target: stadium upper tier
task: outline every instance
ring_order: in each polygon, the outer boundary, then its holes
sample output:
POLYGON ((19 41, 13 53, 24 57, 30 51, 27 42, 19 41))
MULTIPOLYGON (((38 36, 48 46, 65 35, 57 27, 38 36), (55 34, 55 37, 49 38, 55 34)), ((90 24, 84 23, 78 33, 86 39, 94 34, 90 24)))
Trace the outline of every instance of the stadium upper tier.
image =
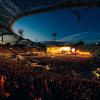
MULTIPOLYGON (((2 43, 3 41, 3 35, 7 36, 8 39, 9 36, 9 42, 11 40, 15 42, 16 39, 14 40, 10 39, 10 38, 14 37, 16 38, 16 35, 12 36, 11 34, 15 34, 14 33, 12 30, 12 26, 16 20, 22 17, 27 16, 32 14, 36 14, 50 11, 60 9, 74 7, 100 7, 100 0, 0 0, 0 36, 2 43)), ((5 39, 6 43, 7 41, 7 39, 5 39)))
POLYGON ((94 6, 99 7, 100 5, 100 0, 0 0, 0 25, 8 27, 12 25, 18 18, 32 14, 41 13, 49 11, 54 10, 61 8, 75 7, 82 6, 90 6, 94 7, 92 6, 96 7, 94 6))

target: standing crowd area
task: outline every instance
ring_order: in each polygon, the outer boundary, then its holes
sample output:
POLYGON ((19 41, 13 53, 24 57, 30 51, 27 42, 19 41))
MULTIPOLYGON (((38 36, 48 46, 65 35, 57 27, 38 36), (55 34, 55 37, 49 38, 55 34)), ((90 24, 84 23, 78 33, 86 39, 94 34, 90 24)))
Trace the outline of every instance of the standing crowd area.
POLYGON ((50 57, 45 58, 31 57, 27 59, 19 60, 21 59, 10 58, 0 57, 0 100, 100 100, 100 79, 93 76, 92 74, 88 75, 96 66, 100 67, 100 58, 83 59, 81 58, 76 59, 72 58, 69 61, 69 58, 66 59, 62 58, 48 58, 50 57), (47 65, 51 69, 47 70, 43 70, 39 69, 34 70, 34 66, 33 68, 29 63, 29 62, 33 62, 36 61, 40 64, 44 66, 47 65), (88 74, 85 76, 86 72, 88 74))

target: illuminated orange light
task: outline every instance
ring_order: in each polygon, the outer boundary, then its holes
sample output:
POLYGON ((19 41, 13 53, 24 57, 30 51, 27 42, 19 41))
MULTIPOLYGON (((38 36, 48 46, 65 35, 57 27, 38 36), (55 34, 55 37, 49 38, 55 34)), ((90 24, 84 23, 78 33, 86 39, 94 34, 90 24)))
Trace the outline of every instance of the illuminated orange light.
POLYGON ((78 50, 75 52, 81 55, 91 56, 89 55, 91 55, 90 52, 83 52, 79 50, 78 50))
POLYGON ((62 47, 58 50, 61 51, 70 51, 71 49, 71 47, 62 47))
POLYGON ((67 46, 69 47, 65 46, 67 47, 51 47, 47 48, 47 52, 55 53, 59 53, 64 51, 65 52, 70 52, 71 51, 71 47, 67 46))
POLYGON ((75 53, 76 50, 77 49, 73 48, 71 49, 72 53, 75 53))

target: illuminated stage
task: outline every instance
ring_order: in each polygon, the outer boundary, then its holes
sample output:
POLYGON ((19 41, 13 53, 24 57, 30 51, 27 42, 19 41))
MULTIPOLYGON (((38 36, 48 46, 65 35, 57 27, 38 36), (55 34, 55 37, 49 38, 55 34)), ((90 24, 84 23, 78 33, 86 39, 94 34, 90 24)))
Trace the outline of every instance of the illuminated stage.
POLYGON ((84 51, 79 50, 70 46, 49 46, 51 47, 47 47, 47 53, 48 55, 59 56, 73 57, 91 57, 92 55, 90 52, 84 51))

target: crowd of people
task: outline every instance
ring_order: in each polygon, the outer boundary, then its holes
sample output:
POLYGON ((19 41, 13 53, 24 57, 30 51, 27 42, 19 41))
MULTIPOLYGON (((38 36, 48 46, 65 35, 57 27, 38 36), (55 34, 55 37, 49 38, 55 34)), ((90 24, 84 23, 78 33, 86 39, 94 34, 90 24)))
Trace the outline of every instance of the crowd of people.
POLYGON ((0 100, 98 100, 100 99, 99 95, 100 91, 100 80, 98 79, 93 78, 89 79, 86 78, 80 74, 81 69, 85 69, 81 67, 83 67, 96 66, 96 63, 99 67, 100 63, 100 59, 93 58, 91 59, 88 61, 82 59, 66 61, 66 59, 61 60, 61 63, 59 59, 47 58, 32 58, 23 60, 11 58, 0 57, 0 100), (43 70, 35 71, 34 72, 34 68, 26 62, 30 61, 31 59, 31 63, 33 60, 37 60, 39 64, 49 64, 49 66, 51 69, 52 70, 47 70, 41 71, 43 70))

